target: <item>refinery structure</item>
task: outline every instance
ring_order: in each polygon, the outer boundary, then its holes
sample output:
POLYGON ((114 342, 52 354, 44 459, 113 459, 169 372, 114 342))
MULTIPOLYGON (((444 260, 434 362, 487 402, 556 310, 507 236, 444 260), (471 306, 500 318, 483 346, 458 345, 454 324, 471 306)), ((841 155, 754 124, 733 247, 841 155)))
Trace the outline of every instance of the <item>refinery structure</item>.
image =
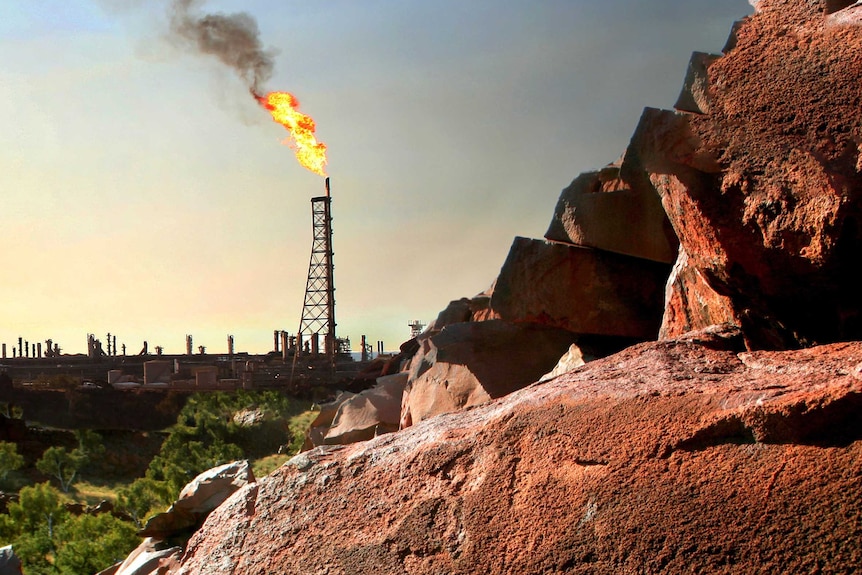
POLYGON ((161 346, 150 346, 145 340, 139 350, 128 349, 125 343, 118 345, 116 334, 107 333, 104 341, 93 334, 87 334, 87 354, 64 355, 59 344, 51 340, 30 342, 19 337, 16 342, 0 344, 0 373, 5 373, 17 388, 49 389, 74 385, 91 388, 136 389, 215 390, 276 388, 300 394, 314 387, 327 386, 351 379, 374 356, 384 354, 383 342, 378 340, 376 355, 362 335, 359 352, 354 359, 349 338, 340 338, 336 334, 334 260, 330 181, 328 176, 325 180, 325 195, 312 197, 312 244, 303 307, 297 332, 274 330, 272 350, 262 355, 235 351, 233 335, 226 335, 226 353, 208 353, 205 345, 195 348, 193 335, 186 335, 185 354, 166 354, 161 346))

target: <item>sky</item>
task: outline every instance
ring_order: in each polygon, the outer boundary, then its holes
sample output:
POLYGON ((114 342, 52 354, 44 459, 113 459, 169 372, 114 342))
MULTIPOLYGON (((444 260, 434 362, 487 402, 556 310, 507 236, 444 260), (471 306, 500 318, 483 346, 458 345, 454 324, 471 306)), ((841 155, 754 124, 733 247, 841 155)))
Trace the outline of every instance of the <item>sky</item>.
MULTIPOLYGON (((392 351, 410 337, 410 320, 431 321, 452 300, 476 295, 493 284, 515 236, 543 238, 560 193, 580 172, 602 167, 622 155, 644 107, 671 108, 679 93, 691 51, 720 52, 733 22, 753 10, 745 0, 213 0, 196 3, 198 13, 246 13, 257 22, 260 40, 274 61, 273 75, 262 88, 292 92, 317 125, 317 137, 327 145, 332 192, 337 334, 358 350, 361 336, 392 351)), ((324 194, 323 178, 302 168, 282 141, 287 135, 249 95, 247 83, 214 58, 197 53, 170 36, 166 0, 2 0, 0 18, 0 342, 54 340, 65 353, 86 352, 87 334, 113 334, 135 354, 145 341, 170 353, 184 353, 187 333, 210 353, 225 353, 229 333, 238 351, 263 353, 272 349, 274 329, 295 333, 300 321, 312 243, 311 198, 324 194)))

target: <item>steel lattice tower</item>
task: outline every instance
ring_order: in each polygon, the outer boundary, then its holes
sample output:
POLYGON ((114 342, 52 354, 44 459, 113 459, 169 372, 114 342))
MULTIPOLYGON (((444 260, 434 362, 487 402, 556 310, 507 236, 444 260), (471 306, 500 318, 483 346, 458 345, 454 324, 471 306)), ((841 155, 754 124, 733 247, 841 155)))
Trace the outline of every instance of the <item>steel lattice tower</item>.
POLYGON ((331 357, 334 357, 336 340, 335 325, 334 273, 332 240, 330 182, 328 176, 325 181, 326 196, 312 197, 313 240, 305 296, 300 325, 298 332, 299 338, 305 341, 311 340, 312 350, 316 352, 318 334, 324 334, 325 353, 331 357))

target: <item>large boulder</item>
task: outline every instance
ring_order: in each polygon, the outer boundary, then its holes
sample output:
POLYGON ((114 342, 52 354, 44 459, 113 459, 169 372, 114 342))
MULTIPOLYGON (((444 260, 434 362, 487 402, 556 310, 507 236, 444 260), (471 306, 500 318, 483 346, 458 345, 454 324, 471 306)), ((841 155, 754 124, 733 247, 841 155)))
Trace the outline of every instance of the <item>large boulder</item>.
POLYGON ((420 349, 411 362, 408 386, 404 395, 401 413, 401 426, 406 427, 433 416, 480 404, 502 396, 536 381, 549 370, 577 339, 576 335, 564 330, 534 325, 522 325, 496 320, 469 322, 449 325, 440 332, 419 338, 420 349))
MULTIPOLYGON (((709 109, 703 114, 685 114, 647 109, 626 152, 621 174, 630 181, 637 178, 656 189, 687 257, 686 265, 697 273, 686 274, 730 301, 730 314, 738 318, 751 348, 783 349, 862 337, 862 302, 857 294, 862 272, 857 259, 862 250, 862 119, 859 109, 858 79, 862 76, 862 20, 858 8, 843 2, 824 3, 812 0, 764 0, 757 3, 757 12, 736 28, 731 49, 722 57, 703 64, 709 109)), ((680 324, 667 331, 672 335, 686 329, 680 324)), ((677 314, 681 319, 698 317, 695 312, 677 314)))
POLYGON ((256 482, 248 461, 237 461, 212 468, 200 474, 183 488, 176 502, 164 513, 154 516, 138 534, 146 538, 121 562, 102 571, 97 575, 162 575, 178 565, 185 544, 194 531, 203 523, 207 516, 237 490, 256 482))
POLYGON ((303 451, 311 449, 317 446, 325 444, 325 438, 340 407, 343 403, 356 395, 356 393, 345 391, 340 391, 332 401, 319 405, 320 409, 316 417, 311 423, 306 431, 306 435, 303 446, 303 451))
POLYGON ((160 575, 166 572, 170 565, 176 565, 182 553, 183 548, 152 538, 146 538, 123 562, 100 572, 96 575, 160 575))
POLYGON ((401 574, 552 573, 847 573, 859 567, 862 500, 857 493, 862 476, 862 343, 838 344, 792 352, 740 352, 741 337, 719 330, 662 342, 642 344, 485 405, 430 419, 403 431, 351 446, 321 447, 296 457, 254 487, 245 487, 212 514, 190 542, 176 574, 361 573, 401 574))
POLYGON ((662 207, 659 195, 651 188, 634 188, 619 177, 619 165, 610 165, 599 171, 581 174, 561 194, 545 238, 551 241, 599 249, 670 264, 675 260, 678 243, 668 219, 662 207))
POLYGON ((740 320, 729 297, 715 291, 699 271, 688 264, 688 255, 681 249, 668 281, 665 298, 665 310, 659 335, 659 339, 672 339, 690 331, 712 325, 725 324, 741 325, 740 320))
POLYGON ((379 435, 396 431, 399 427, 402 397, 408 378, 408 373, 399 373, 378 378, 376 386, 346 399, 340 404, 331 424, 323 439, 324 444, 344 444, 367 440, 379 435))
POLYGON ((539 324, 562 329, 578 334, 591 334, 655 340, 660 327, 664 297, 664 287, 670 271, 669 265, 608 252, 517 237, 496 281, 490 305, 502 319, 510 322, 539 324))

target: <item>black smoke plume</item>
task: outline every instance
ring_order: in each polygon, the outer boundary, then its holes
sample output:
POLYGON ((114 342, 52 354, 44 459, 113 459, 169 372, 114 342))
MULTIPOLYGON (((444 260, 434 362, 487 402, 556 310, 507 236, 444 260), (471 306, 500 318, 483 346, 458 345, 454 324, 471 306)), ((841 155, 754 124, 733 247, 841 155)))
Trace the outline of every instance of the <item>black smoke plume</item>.
POLYGON ((224 14, 198 14, 196 9, 203 4, 203 0, 174 0, 171 5, 171 29, 174 35, 181 39, 201 53, 213 56, 234 70, 247 84, 252 94, 257 95, 261 93, 262 84, 272 76, 274 51, 265 49, 260 41, 258 25, 254 18, 246 13, 224 14))

